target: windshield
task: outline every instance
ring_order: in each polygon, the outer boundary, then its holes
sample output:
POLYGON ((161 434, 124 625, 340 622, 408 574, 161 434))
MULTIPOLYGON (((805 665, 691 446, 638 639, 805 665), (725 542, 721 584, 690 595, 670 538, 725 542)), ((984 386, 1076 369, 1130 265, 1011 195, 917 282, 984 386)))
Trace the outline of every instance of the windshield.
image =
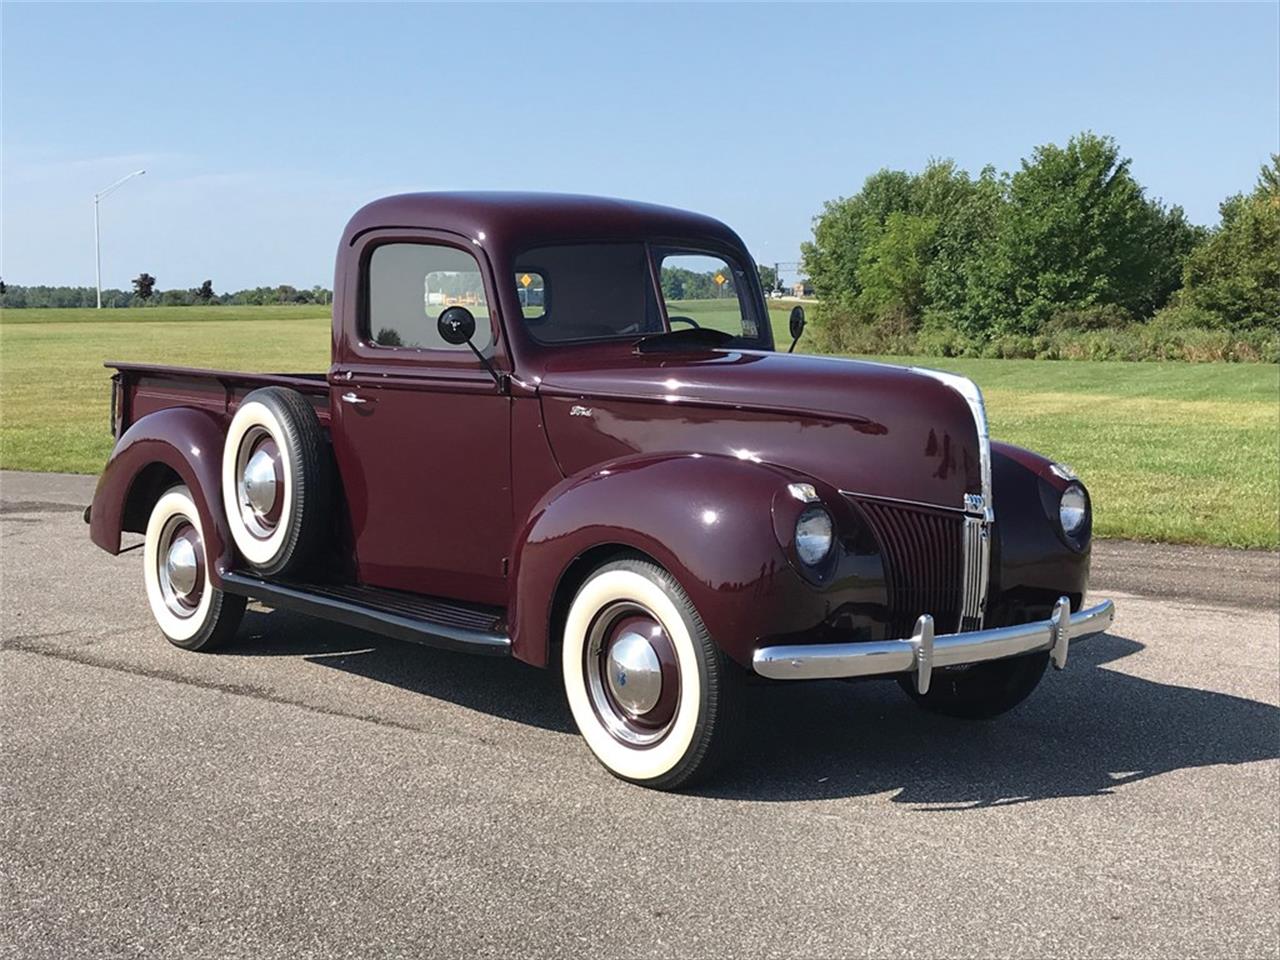
POLYGON ((698 328, 718 330, 732 337, 723 345, 767 349, 773 344, 757 319, 752 277, 735 263, 719 255, 671 246, 598 242, 539 247, 524 252, 515 262, 514 280, 526 328, 542 344, 590 340, 636 338, 698 328))

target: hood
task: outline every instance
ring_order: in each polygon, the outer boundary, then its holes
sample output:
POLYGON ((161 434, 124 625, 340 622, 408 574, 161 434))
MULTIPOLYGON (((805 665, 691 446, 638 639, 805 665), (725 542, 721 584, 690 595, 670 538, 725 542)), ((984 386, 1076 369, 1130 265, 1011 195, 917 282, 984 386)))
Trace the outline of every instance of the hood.
POLYGON ((966 494, 982 494, 987 429, 976 387, 962 377, 878 363, 752 351, 709 351, 686 354, 638 354, 628 345, 614 343, 561 351, 544 368, 539 385, 546 427, 556 458, 567 475, 628 454, 664 452, 699 452, 775 464, 851 493, 908 500, 956 509, 963 508, 966 494))

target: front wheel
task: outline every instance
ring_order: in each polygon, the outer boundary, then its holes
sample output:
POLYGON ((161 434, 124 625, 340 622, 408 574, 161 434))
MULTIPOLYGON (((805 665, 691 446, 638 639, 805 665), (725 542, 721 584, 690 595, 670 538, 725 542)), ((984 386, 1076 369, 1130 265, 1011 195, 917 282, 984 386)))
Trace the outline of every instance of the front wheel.
POLYGON ((636 558, 613 561, 598 568, 579 589, 567 614, 562 649, 562 663, 567 700, 579 730, 599 762, 618 778, 653 788, 673 791, 708 776, 731 750, 740 723, 741 673, 715 646, 689 598, 672 576, 656 564, 636 558))
POLYGON ((145 536, 144 549, 144 585, 150 608, 163 634, 173 645, 190 650, 209 650, 231 638, 239 625, 245 606, 245 598, 226 594, 214 587, 209 579, 210 558, 205 545, 202 522, 190 492, 185 486, 176 486, 163 493, 152 509, 145 536))
POLYGON ((1022 703, 1038 686, 1049 660, 1049 654, 1045 652, 983 662, 963 669, 948 669, 934 672, 929 691, 922 696, 915 691, 914 678, 902 678, 898 681, 903 690, 922 707, 934 713, 965 719, 989 719, 1005 713, 1022 703))

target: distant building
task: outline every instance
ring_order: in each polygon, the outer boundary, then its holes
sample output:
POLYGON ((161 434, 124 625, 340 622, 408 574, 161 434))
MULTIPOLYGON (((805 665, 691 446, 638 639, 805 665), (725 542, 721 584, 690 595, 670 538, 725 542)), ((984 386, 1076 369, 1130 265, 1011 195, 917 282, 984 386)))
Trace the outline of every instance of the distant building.
POLYGON ((795 297, 812 297, 814 294, 814 289, 811 283, 807 279, 793 284, 791 288, 792 295, 795 297))

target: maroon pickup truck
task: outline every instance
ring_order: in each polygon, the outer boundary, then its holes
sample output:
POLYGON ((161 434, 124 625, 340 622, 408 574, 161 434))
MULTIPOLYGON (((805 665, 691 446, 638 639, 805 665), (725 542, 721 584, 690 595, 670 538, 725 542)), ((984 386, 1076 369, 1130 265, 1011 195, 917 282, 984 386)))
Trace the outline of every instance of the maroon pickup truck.
MULTIPOLYGON (((562 669, 569 707, 590 750, 613 775, 649 786, 673 789, 705 775, 734 747, 745 683, 887 676, 924 708, 958 717, 992 717, 1017 705, 1035 689, 1048 663, 1064 667, 1070 639, 1106 629, 1114 614, 1110 601, 1084 608, 1092 532, 1089 494, 1068 467, 990 439, 981 393, 970 380, 936 371, 779 352, 754 264, 738 235, 717 220, 664 207, 584 197, 516 194, 414 194, 371 202, 350 220, 337 251, 331 366, 327 373, 262 375, 113 363, 112 423, 117 440, 89 513, 93 542, 116 554, 123 530, 143 533, 145 594, 164 635, 178 647, 205 651, 233 636, 248 598, 397 638, 562 669)), ((797 307, 790 328, 792 348, 805 323, 797 307)))

